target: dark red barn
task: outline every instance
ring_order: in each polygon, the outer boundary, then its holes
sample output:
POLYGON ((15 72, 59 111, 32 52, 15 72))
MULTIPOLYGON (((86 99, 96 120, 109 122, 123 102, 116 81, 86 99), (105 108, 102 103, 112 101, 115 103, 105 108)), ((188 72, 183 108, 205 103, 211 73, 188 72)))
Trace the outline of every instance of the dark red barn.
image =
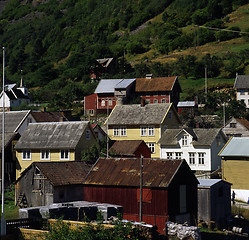
MULTIPOLYGON (((164 233, 165 222, 170 221, 181 223, 187 222, 192 225, 196 223, 197 215, 197 187, 198 181, 192 172, 185 160, 172 160, 152 159, 148 158, 143 160, 143 221, 149 224, 157 225, 159 232, 164 233)), ((113 158, 111 159, 99 159, 86 177, 84 188, 84 200, 88 201, 106 203, 118 204, 123 206, 123 219, 138 221, 139 217, 140 187, 140 158, 129 158, 123 159, 113 158)))

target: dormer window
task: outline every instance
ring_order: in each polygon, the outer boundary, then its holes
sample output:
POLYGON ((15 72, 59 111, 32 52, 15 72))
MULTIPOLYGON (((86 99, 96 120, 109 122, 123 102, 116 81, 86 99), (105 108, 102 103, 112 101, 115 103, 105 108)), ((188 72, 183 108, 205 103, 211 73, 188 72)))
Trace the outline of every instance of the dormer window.
POLYGON ((182 146, 187 146, 187 135, 183 135, 182 140, 182 146))
POLYGON ((236 123, 230 123, 230 128, 236 128, 236 123))

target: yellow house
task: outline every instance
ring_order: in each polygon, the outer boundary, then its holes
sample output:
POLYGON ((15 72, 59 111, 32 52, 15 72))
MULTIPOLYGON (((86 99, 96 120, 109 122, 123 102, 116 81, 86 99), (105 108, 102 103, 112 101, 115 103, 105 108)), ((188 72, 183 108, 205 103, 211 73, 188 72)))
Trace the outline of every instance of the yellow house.
POLYGON ((222 159, 221 163, 222 171, 222 179, 228 182, 232 183, 232 190, 234 190, 236 198, 247 202, 249 199, 249 174, 248 176, 249 170, 249 137, 232 137, 220 152, 219 155, 222 159))
POLYGON ((52 162, 53 161, 77 161, 81 160, 81 152, 84 151, 93 145, 96 141, 96 137, 88 121, 79 121, 77 122, 58 122, 36 123, 31 123, 21 137, 15 146, 17 159, 16 174, 16 179, 18 179, 21 173, 33 162, 46 161, 52 162))
POLYGON ((181 122, 175 109, 171 103, 155 103, 153 104, 149 104, 144 106, 139 104, 127 105, 116 105, 109 116, 105 123, 107 127, 109 136, 111 140, 143 140, 147 144, 151 151, 151 158, 160 158, 160 146, 158 142, 162 135, 164 131, 168 128, 178 128, 181 122))

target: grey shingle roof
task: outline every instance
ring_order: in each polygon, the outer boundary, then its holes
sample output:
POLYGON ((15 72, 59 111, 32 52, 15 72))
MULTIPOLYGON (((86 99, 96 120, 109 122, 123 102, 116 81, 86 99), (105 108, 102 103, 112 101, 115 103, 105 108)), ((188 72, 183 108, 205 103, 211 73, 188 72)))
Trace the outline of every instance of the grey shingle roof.
MULTIPOLYGON (((29 115, 30 111, 8 111, 10 112, 5 112, 5 132, 17 132, 21 124, 26 118, 29 115)), ((2 111, 0 114, 0 132, 2 132, 2 111)))
POLYGON ((160 103, 150 104, 146 105, 143 107, 139 104, 116 106, 115 107, 111 113, 108 119, 108 124, 130 125, 145 124, 161 124, 169 110, 172 104, 170 103, 158 104, 160 103))
POLYGON ((210 146, 219 132, 222 131, 218 128, 211 128, 209 129, 197 128, 195 129, 167 129, 163 134, 159 142, 162 145, 169 145, 173 146, 177 145, 177 136, 181 131, 185 131, 190 134, 193 138, 192 144, 195 146, 210 146))
POLYGON ((71 149, 75 149, 81 137, 89 123, 88 121, 81 121, 77 122, 59 122, 53 123, 55 122, 45 123, 31 123, 27 128, 17 143, 14 149, 71 149))
POLYGON ((249 75, 237 75, 235 80, 234 87, 236 89, 248 89, 249 87, 249 75))
MULTIPOLYGON (((11 133, 5 133, 5 143, 4 141, 5 149, 8 145, 9 147, 9 145, 13 139, 14 139, 18 136, 21 136, 17 133, 13 132, 11 133)), ((1 132, 0 134, 0 141, 2 144, 2 136, 3 136, 1 132)), ((0 149, 0 154, 2 151, 2 146, 0 149)))

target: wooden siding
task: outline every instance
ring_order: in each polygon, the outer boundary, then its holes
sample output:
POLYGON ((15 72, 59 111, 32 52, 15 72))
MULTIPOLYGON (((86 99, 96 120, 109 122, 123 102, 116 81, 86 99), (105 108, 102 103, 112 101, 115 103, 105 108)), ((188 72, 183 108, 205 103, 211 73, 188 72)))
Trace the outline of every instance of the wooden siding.
POLYGON ((245 159, 247 160, 222 160, 222 179, 233 184, 232 187, 234 189, 249 189, 249 179, 248 175, 249 169, 249 159, 245 159))

